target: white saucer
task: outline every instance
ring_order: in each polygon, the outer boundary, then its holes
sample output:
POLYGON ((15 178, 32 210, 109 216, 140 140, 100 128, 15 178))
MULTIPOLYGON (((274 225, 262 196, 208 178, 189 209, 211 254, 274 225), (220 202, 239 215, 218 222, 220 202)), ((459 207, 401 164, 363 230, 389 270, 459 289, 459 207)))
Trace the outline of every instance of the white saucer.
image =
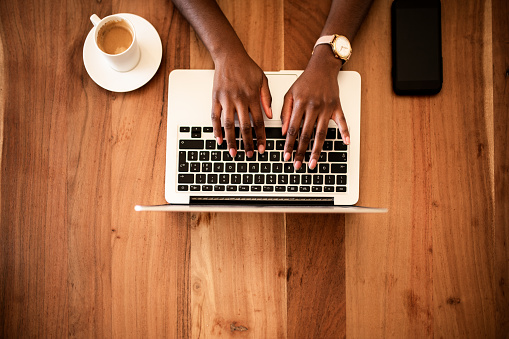
POLYGON ((112 69, 103 58, 94 42, 95 28, 92 28, 85 41, 83 52, 83 58, 85 67, 90 77, 100 86, 108 90, 115 92, 126 92, 134 90, 144 85, 154 76, 160 65, 162 57, 162 45, 161 40, 156 30, 148 21, 141 17, 133 14, 122 13, 121 15, 126 17, 134 25, 141 54, 140 60, 137 66, 129 72, 119 72, 112 69))

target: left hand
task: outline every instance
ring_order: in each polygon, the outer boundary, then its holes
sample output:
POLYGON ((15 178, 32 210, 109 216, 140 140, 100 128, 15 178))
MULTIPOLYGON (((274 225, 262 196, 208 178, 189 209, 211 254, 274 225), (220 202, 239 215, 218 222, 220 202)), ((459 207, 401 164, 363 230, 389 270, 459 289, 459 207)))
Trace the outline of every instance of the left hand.
POLYGON ((334 71, 340 61, 332 56, 333 60, 328 59, 325 63, 316 64, 311 61, 307 68, 291 87, 285 96, 281 115, 283 124, 282 133, 287 136, 283 155, 286 162, 290 159, 295 141, 300 131, 300 135, 294 161, 294 166, 297 171, 302 165, 314 128, 316 123, 316 130, 312 152, 309 163, 311 169, 315 168, 320 155, 327 132, 330 118, 336 122, 345 144, 349 144, 350 140, 347 124, 341 107, 337 77, 341 65, 334 71), (332 68, 327 66, 327 62, 335 62, 332 68), (300 129, 302 120, 302 129, 300 129))

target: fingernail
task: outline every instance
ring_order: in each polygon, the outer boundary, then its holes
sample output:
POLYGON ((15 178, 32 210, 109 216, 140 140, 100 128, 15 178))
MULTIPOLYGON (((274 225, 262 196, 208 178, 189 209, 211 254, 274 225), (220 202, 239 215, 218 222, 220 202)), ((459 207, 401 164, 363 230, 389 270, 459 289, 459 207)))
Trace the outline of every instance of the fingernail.
POLYGON ((259 145, 258 147, 258 151, 261 155, 262 154, 265 152, 265 146, 263 145, 259 145))
POLYGON ((232 157, 235 157, 236 155, 236 150, 234 148, 230 148, 229 152, 232 157))
POLYGON ((301 161, 296 161, 294 164, 294 166, 295 170, 299 170, 300 169, 302 164, 301 161))
POLYGON ((290 160, 291 155, 290 154, 289 152, 285 152, 284 157, 284 161, 286 161, 290 160))
POLYGON ((345 138, 345 144, 348 145, 350 144, 350 137, 348 136, 346 137, 345 138))
POLYGON ((309 162, 309 167, 310 169, 314 169, 315 168, 317 163, 316 159, 311 159, 310 164, 309 162))
POLYGON ((216 137, 216 141, 218 145, 221 145, 222 143, 222 138, 218 137, 216 137))
POLYGON ((248 158, 251 158, 253 155, 253 151, 247 151, 246 154, 248 158))

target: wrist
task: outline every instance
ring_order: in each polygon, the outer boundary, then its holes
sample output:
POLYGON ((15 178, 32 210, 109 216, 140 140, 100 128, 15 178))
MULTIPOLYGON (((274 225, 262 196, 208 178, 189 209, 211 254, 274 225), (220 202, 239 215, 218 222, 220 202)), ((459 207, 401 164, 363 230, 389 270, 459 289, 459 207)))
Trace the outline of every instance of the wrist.
POLYGON ((329 72, 333 72, 338 73, 342 67, 344 62, 343 60, 335 57, 330 45, 317 45, 309 61, 307 69, 308 67, 314 70, 318 70, 323 69, 329 72))

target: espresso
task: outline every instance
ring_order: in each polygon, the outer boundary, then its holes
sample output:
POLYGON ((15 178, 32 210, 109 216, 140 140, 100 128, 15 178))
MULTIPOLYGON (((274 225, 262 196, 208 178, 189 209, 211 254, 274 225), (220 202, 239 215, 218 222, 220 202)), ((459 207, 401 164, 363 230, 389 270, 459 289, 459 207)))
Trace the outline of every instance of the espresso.
POLYGON ((100 29, 97 35, 97 44, 102 51, 108 54, 113 54, 111 55, 119 54, 123 52, 129 48, 133 41, 133 35, 130 27, 128 23, 123 20, 112 20, 103 25, 100 29))

